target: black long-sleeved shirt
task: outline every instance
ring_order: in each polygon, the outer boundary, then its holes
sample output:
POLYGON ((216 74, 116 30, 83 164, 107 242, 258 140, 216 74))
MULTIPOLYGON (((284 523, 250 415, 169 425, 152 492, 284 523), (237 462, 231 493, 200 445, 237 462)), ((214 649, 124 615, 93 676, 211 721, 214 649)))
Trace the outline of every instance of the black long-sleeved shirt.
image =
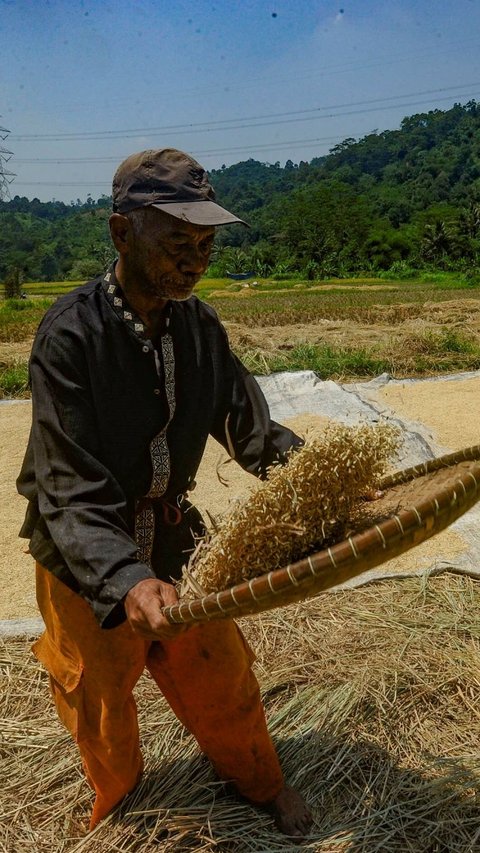
POLYGON ((111 627, 126 619, 122 602, 127 592, 139 581, 148 577, 177 578, 195 531, 201 531, 200 515, 179 497, 191 490, 209 433, 215 437, 246 471, 261 477, 272 462, 283 459, 288 449, 302 443, 291 431, 273 422, 258 384, 230 350, 226 334, 213 309, 193 296, 184 302, 168 302, 164 332, 153 342, 147 339, 145 327, 127 303, 112 269, 105 275, 61 297, 42 319, 31 353, 30 369, 33 409, 32 431, 17 488, 30 501, 20 535, 30 539, 31 555, 89 602, 101 626, 111 627), (156 523, 149 526, 148 510, 156 523))

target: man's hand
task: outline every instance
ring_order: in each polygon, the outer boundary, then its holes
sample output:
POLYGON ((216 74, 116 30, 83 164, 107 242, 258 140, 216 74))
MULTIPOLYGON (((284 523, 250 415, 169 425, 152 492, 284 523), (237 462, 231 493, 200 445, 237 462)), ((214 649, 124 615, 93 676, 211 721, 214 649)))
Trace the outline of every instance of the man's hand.
POLYGON ((369 502, 377 500, 383 497, 385 493, 384 491, 377 489, 371 489, 362 496, 364 500, 369 502))
POLYGON ((174 586, 155 578, 140 581, 130 589, 125 598, 124 605, 128 621, 135 633, 148 640, 171 639, 186 628, 182 625, 171 625, 161 612, 161 607, 174 605, 178 603, 178 597, 174 586))

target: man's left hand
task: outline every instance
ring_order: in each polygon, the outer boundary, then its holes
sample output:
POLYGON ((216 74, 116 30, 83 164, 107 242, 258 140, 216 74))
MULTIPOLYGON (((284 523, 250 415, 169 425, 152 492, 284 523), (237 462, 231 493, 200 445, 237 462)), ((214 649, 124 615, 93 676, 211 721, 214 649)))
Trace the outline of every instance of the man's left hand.
POLYGON ((125 598, 124 604, 127 618, 134 632, 147 640, 171 639, 185 629, 185 625, 172 625, 162 613, 162 608, 178 604, 178 597, 174 586, 155 578, 141 580, 130 589, 125 598))

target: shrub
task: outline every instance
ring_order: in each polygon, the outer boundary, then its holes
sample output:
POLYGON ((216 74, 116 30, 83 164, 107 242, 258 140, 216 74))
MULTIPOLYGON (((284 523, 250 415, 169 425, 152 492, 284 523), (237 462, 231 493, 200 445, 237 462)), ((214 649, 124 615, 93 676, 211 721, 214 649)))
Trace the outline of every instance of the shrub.
POLYGON ((28 367, 27 363, 17 363, 0 369, 0 399, 14 397, 24 397, 28 396, 28 367))
POLYGON ((19 268, 12 268, 8 273, 5 279, 4 286, 4 294, 6 299, 11 299, 20 297, 23 278, 22 274, 19 268))

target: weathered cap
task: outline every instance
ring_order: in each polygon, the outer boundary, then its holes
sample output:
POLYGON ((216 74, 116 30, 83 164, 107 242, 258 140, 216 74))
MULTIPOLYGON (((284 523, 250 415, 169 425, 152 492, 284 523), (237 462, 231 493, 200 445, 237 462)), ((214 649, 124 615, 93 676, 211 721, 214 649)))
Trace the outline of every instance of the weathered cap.
POLYGON ((148 150, 133 154, 121 163, 114 176, 112 188, 113 212, 126 213, 137 208, 152 206, 182 220, 198 225, 219 225, 239 222, 247 224, 215 202, 215 193, 208 180, 208 174, 200 164, 187 154, 176 149, 167 148, 155 150, 148 150))

